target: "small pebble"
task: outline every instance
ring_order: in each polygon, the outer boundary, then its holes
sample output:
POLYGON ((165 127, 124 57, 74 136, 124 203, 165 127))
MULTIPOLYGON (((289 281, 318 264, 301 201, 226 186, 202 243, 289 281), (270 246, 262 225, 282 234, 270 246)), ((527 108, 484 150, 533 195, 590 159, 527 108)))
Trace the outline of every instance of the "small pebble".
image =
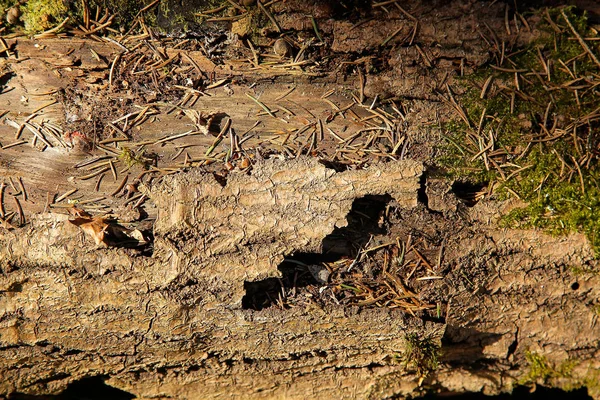
POLYGON ((330 274, 329 270, 326 267, 318 265, 307 265, 308 270, 317 282, 322 285, 326 285, 328 282, 330 274))
POLYGON ((20 18, 21 14, 20 8, 19 6, 15 6, 13 7, 12 7, 8 10, 6 15, 6 19, 9 24, 14 24, 12 25, 19 23, 20 18))
POLYGON ((274 44, 273 47, 275 54, 280 55, 278 56, 284 57, 289 56, 291 52, 291 48, 289 44, 283 39, 277 39, 274 44))

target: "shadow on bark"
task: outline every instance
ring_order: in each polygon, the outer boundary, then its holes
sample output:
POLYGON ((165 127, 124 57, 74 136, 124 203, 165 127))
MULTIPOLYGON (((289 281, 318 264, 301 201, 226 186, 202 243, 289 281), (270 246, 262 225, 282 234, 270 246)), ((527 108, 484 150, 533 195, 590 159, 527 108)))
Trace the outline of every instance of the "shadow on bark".
POLYGON ((459 394, 450 392, 433 394, 429 394, 414 400, 435 400, 440 399, 465 400, 537 400, 560 399, 585 400, 591 399, 586 388, 582 388, 571 391, 567 391, 539 386, 532 393, 530 387, 524 386, 520 386, 515 388, 511 394, 502 394, 494 396, 487 396, 481 393, 467 393, 459 394))
POLYGON ((107 377, 103 376, 96 376, 81 379, 72 383, 62 392, 57 395, 52 395, 48 396, 44 395, 37 396, 35 395, 15 394, 8 397, 9 400, 103 400, 107 399, 116 400, 126 400, 135 399, 134 395, 116 388, 110 386, 105 383, 107 377))

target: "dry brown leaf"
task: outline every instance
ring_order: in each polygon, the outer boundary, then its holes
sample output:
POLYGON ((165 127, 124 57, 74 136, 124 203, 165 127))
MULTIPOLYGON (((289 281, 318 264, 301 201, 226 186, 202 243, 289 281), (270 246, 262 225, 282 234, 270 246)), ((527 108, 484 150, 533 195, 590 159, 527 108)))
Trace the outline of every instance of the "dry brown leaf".
POLYGON ((97 246, 102 244, 106 246, 139 246, 147 243, 142 232, 137 229, 128 229, 120 225, 108 218, 99 216, 93 218, 86 212, 75 207, 69 211, 78 217, 68 220, 73 224, 80 227, 84 233, 90 236, 94 241, 97 246))
POLYGON ((95 243, 99 245, 103 243, 108 246, 109 245, 106 241, 106 232, 110 225, 106 222, 104 218, 100 217, 88 218, 90 217, 78 217, 74 219, 68 221, 73 224, 80 227, 87 235, 91 236, 95 243))

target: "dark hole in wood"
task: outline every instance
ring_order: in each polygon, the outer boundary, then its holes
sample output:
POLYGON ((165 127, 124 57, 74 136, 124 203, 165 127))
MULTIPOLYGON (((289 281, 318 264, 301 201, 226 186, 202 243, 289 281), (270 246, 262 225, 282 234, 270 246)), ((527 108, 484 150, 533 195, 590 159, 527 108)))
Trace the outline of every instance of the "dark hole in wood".
POLYGON ((282 298, 304 287, 318 283, 308 270, 306 265, 337 261, 342 257, 356 257, 361 248, 366 245, 373 235, 386 233, 385 227, 380 225, 380 217, 387 205, 393 199, 388 195, 381 196, 366 196, 355 200, 350 211, 347 216, 347 227, 335 228, 332 233, 325 237, 322 243, 322 253, 297 253, 289 256, 277 267, 282 274, 282 278, 270 278, 255 282, 244 282, 246 293, 242 300, 242 309, 262 310, 269 307, 282 298))
POLYGON ((488 182, 480 183, 476 183, 456 181, 452 186, 452 191, 463 203, 469 207, 473 207, 480 200, 479 195, 488 185, 488 182))

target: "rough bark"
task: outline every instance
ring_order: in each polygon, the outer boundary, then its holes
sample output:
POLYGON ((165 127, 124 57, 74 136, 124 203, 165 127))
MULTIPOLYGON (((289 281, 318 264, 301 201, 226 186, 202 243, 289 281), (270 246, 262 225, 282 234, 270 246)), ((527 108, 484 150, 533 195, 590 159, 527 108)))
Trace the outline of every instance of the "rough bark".
POLYGON ((381 398, 419 392, 418 375, 394 358, 405 351, 407 333, 444 339, 444 364, 427 378, 426 384, 446 390, 497 392, 510 389, 528 374, 524 354, 531 350, 547 356, 554 366, 571 359, 577 362, 569 377, 557 377, 556 385, 588 384, 597 372, 597 343, 599 334, 590 300, 598 297, 598 277, 593 275, 574 276, 565 266, 587 264, 593 256, 582 236, 551 238, 538 232, 502 231, 486 226, 493 213, 477 206, 466 219, 452 194, 428 189, 432 211, 416 205, 421 166, 413 161, 361 170, 336 173, 313 161, 301 159, 290 162, 262 161, 252 175, 234 174, 223 187, 210 174, 198 171, 177 175, 147 190, 159 209, 155 232, 154 255, 144 257, 131 250, 98 248, 62 215, 48 214, 34 218, 30 227, 2 233, 1 326, 3 393, 56 393, 81 377, 108 376, 107 383, 143 398, 197 398, 199 393, 245 397, 381 398), (389 234, 404 237, 407 232, 445 235, 444 280, 440 285, 427 288, 449 297, 444 323, 426 322, 399 311, 309 305, 284 311, 272 308, 257 312, 239 307, 245 282, 279 275, 277 265, 284 255, 299 251, 319 251, 323 238, 342 223, 355 197, 391 193, 400 205, 389 234), (286 224, 273 217, 285 212, 286 224), (485 359, 488 367, 472 366, 485 359))
POLYGON ((319 396, 337 395, 353 389, 362 373, 335 370, 368 365, 401 350, 406 333, 424 331, 441 338, 442 325, 408 319, 401 312, 298 308, 288 313, 268 311, 258 313, 241 309, 244 282, 279 276, 277 266, 285 254, 320 250, 321 241, 338 226, 342 226, 355 198, 372 194, 392 194, 401 206, 415 207, 422 165, 410 161, 362 170, 337 173, 312 160, 300 159, 289 162, 267 160, 257 165, 253 175, 234 174, 223 187, 210 174, 198 172, 177 175, 152 188, 149 193, 158 207, 153 257, 140 257, 128 250, 96 248, 64 215, 48 214, 34 218, 29 228, 2 233, 2 329, 2 392, 42 393, 59 391, 68 383, 89 375, 109 375, 118 386, 144 397, 182 395, 209 389, 217 394, 224 389, 259 394, 265 386, 282 388, 291 385, 289 394, 301 397, 314 382, 310 375, 296 382, 284 371, 306 371, 331 370, 331 382, 316 389, 319 396), (147 369, 165 371, 169 389, 162 391, 149 381, 143 390, 130 377, 138 374, 143 381, 147 369), (194 371, 184 379, 187 384, 174 393, 174 380, 182 369, 194 371), (225 376, 238 377, 241 387, 231 388, 225 376), (220 377, 211 383, 206 374, 220 377))
POLYGON ((244 292, 242 283, 280 276, 277 268, 285 256, 299 252, 320 253, 323 239, 335 229, 346 226, 346 217, 355 199, 370 195, 391 195, 402 207, 416 207, 422 164, 410 161, 383 165, 359 171, 336 172, 313 160, 296 159, 285 162, 270 160, 259 163, 256 171, 249 176, 240 173, 230 176, 224 188, 213 176, 200 173, 181 175, 165 180, 151 190, 150 196, 157 205, 159 212, 154 233, 161 238, 161 250, 171 254, 170 267, 165 266, 165 275, 170 271, 176 276, 185 270, 203 282, 202 286, 213 287, 215 297, 203 301, 216 302, 221 306, 239 306, 244 292), (232 287, 224 293, 219 293, 224 287, 232 287))

